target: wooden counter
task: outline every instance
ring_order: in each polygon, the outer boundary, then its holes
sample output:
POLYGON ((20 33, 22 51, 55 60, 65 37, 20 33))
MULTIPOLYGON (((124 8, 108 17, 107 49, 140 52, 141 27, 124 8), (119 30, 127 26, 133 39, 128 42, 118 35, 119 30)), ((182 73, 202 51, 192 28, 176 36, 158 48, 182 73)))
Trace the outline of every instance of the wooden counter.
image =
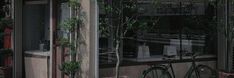
POLYGON ((25 61, 25 66, 26 78, 49 78, 49 63, 50 65, 49 61, 50 57, 48 56, 50 56, 50 52, 36 51, 27 51, 26 50, 24 59, 25 61))

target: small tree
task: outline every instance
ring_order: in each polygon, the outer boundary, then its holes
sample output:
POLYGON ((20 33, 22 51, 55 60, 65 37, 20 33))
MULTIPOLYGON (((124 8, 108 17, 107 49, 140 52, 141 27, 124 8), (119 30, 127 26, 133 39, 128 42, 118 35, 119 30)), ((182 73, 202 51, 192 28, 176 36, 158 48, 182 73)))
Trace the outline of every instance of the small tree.
POLYGON ((105 14, 107 15, 107 19, 100 23, 103 24, 108 25, 104 27, 100 26, 101 32, 102 34, 103 32, 106 36, 114 35, 112 36, 114 41, 113 42, 114 45, 112 46, 114 47, 112 51, 115 52, 117 60, 116 63, 116 78, 120 77, 119 76, 119 71, 120 57, 120 53, 119 48, 120 50, 120 45, 121 41, 126 34, 128 30, 132 28, 134 23, 136 22, 137 15, 131 16, 124 16, 124 14, 123 9, 127 7, 130 9, 130 8, 134 8, 137 7, 133 5, 131 6, 123 6, 123 0, 107 0, 103 0, 105 8, 104 6, 105 14), (112 32, 115 34, 105 34, 106 32, 112 32), (109 31, 112 30, 114 31, 109 31))
MULTIPOLYGON (((107 18, 101 21, 100 24, 101 25, 99 29, 102 35, 107 37, 111 37, 111 35, 113 35, 113 46, 114 48, 110 51, 115 52, 116 58, 117 62, 116 60, 115 75, 116 75, 115 78, 119 78, 119 66, 121 61, 120 54, 120 46, 123 39, 125 38, 128 31, 134 28, 144 31, 147 29, 148 29, 147 24, 147 22, 143 21, 141 21, 137 18, 139 17, 141 13, 138 12, 138 9, 142 7, 137 7, 137 0, 102 0, 98 2, 102 2, 104 4, 104 8, 103 8, 105 12, 104 13, 107 18), (111 31, 113 34, 110 34, 111 31)), ((157 4, 157 0, 153 0, 152 4, 157 4)))

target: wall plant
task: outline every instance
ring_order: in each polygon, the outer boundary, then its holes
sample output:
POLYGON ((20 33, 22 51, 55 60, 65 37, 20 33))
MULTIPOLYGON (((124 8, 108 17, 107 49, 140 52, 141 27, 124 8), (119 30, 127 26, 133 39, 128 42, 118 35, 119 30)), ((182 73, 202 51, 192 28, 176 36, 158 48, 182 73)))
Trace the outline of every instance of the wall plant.
POLYGON ((59 27, 62 32, 63 30, 63 35, 61 34, 59 35, 62 35, 58 40, 59 43, 62 47, 67 49, 66 52, 69 56, 69 60, 67 60, 63 63, 61 64, 59 68, 64 74, 70 77, 68 78, 75 78, 75 74, 80 70, 80 65, 81 61, 80 60, 76 60, 77 55, 78 51, 79 39, 78 40, 79 34, 79 30, 78 32, 80 26, 83 25, 82 22, 82 20, 80 14, 80 0, 68 0, 64 2, 67 3, 70 9, 70 18, 68 18, 61 22, 60 26, 59 27))

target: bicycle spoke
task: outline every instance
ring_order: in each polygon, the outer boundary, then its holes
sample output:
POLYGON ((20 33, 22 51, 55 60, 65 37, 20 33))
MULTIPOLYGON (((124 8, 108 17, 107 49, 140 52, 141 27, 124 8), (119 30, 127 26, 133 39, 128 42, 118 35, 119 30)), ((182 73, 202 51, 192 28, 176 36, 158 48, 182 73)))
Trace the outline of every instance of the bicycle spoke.
POLYGON ((188 78, 216 78, 217 77, 215 71, 213 71, 210 67, 203 65, 199 65, 201 66, 197 66, 196 69, 192 70, 192 72, 190 73, 188 78))

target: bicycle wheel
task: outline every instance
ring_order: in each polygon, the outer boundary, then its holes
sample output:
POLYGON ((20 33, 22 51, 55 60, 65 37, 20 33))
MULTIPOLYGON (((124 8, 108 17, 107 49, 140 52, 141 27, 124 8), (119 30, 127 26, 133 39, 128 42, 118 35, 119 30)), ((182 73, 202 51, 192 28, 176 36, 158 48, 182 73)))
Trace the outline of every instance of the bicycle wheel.
POLYGON ((189 73, 188 78, 217 78, 217 74, 215 70, 214 70, 208 66, 204 65, 198 65, 198 67, 197 65, 195 69, 191 69, 193 70, 189 73))
POLYGON ((165 69, 161 67, 152 67, 144 71, 141 78, 172 78, 169 72, 165 69))

